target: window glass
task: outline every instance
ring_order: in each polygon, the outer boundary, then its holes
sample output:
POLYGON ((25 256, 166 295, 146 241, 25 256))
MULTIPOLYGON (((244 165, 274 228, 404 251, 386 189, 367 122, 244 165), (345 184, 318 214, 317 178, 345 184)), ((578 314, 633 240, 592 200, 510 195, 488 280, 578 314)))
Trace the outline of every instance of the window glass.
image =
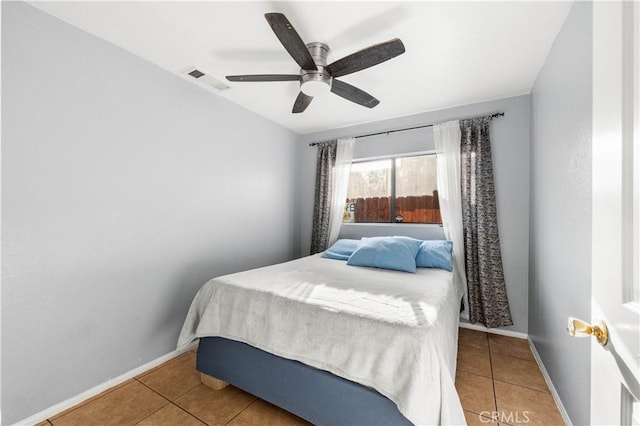
POLYGON ((424 155, 415 157, 397 158, 395 162, 396 168, 396 205, 395 221, 406 223, 441 223, 436 180, 436 155, 424 155))
POLYGON ((370 223, 388 223, 392 222, 409 223, 441 223, 438 196, 436 188, 436 155, 421 155, 412 157, 392 158, 381 160, 357 162, 352 164, 348 193, 343 222, 370 223))
POLYGON ((352 163, 347 199, 347 203, 344 221, 360 223, 366 222, 375 223, 390 221, 392 159, 352 163))

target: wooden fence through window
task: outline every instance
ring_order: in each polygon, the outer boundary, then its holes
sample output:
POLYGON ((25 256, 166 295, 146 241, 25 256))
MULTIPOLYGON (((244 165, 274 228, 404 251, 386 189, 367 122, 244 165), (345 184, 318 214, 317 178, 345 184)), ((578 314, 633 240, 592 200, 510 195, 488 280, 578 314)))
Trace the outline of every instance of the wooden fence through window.
POLYGON ((394 223, 397 215, 403 215, 402 223, 442 223, 439 206, 438 191, 434 190, 432 195, 400 197, 396 198, 396 213, 391 218, 391 201, 390 197, 377 197, 350 199, 346 202, 355 204, 355 210, 354 215, 356 223, 389 223, 393 218, 394 223))

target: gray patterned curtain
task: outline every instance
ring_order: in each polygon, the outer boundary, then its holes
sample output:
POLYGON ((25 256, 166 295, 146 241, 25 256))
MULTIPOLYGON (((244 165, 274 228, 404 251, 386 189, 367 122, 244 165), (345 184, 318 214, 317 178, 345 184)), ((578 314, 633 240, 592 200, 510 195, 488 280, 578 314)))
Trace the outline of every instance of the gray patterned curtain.
POLYGON ((513 324, 510 312, 503 273, 497 218, 489 128, 491 117, 460 120, 461 138, 461 169, 463 224, 469 309, 469 318, 472 323, 480 322, 489 328, 512 325, 513 324))
POLYGON ((336 162, 337 146, 337 141, 332 141, 317 144, 317 158, 315 192, 311 248, 310 252, 313 254, 326 250, 330 232, 330 224, 329 219, 331 207, 332 181, 332 170, 336 162))

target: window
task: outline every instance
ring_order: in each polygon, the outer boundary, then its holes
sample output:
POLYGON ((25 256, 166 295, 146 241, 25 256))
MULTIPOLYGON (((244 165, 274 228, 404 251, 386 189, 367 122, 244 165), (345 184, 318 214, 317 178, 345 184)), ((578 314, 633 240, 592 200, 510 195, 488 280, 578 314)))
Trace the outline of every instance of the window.
POLYGON ((379 160, 355 162, 352 164, 345 212, 342 222, 369 223, 441 223, 438 196, 436 184, 436 158, 435 154, 407 157, 390 158, 379 160))

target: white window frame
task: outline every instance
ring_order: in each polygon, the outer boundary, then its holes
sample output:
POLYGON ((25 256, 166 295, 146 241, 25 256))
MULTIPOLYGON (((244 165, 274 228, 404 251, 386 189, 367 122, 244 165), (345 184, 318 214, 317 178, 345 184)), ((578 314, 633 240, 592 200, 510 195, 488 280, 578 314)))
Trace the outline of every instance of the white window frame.
POLYGON ((428 150, 416 152, 404 153, 396 155, 388 155, 368 157, 354 158, 351 163, 353 164, 384 160, 391 160, 392 164, 391 173, 391 192, 390 196, 391 202, 390 211, 391 213, 388 222, 345 222, 341 225, 357 225, 371 225, 418 226, 435 226, 442 227, 442 223, 434 222, 423 222, 419 223, 413 222, 395 222, 392 217, 396 209, 396 159, 432 155, 436 155, 436 150, 428 150))

